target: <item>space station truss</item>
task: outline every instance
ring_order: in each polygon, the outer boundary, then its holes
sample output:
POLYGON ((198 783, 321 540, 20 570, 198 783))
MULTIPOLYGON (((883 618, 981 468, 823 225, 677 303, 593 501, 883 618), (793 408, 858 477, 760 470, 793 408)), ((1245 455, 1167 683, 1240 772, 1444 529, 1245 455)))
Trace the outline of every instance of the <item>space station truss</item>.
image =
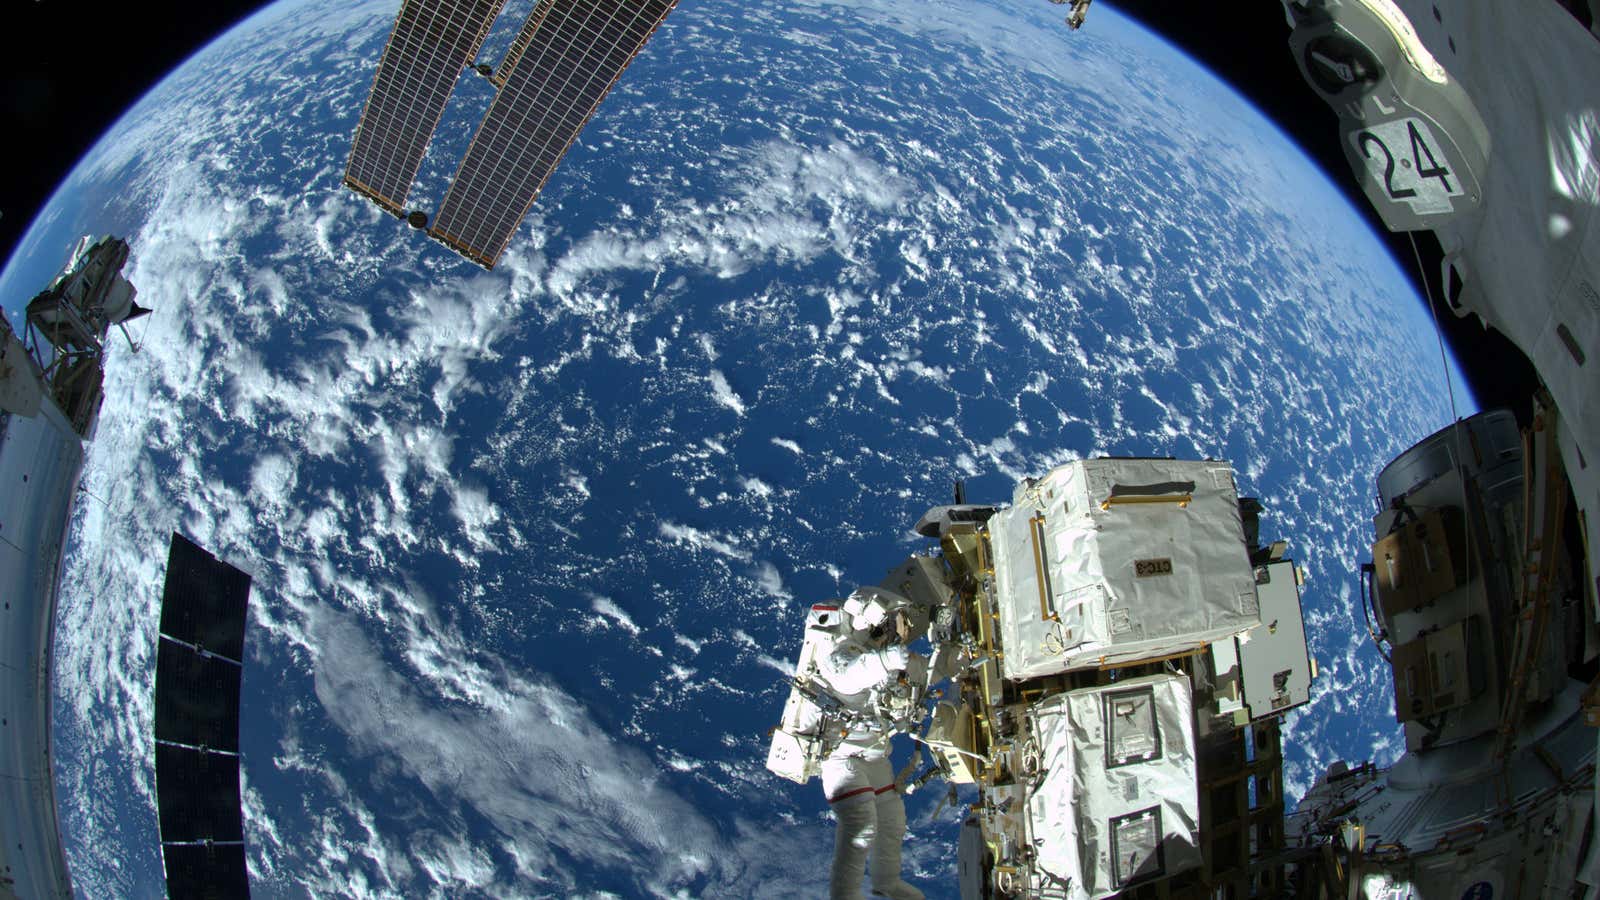
POLYGON ((404 203, 419 170, 429 141, 439 122, 462 69, 472 64, 505 0, 405 0, 378 67, 371 93, 358 125, 343 183, 397 216, 403 215, 404 203))
POLYGON ((243 837, 238 742, 242 661, 250 577, 176 532, 172 535, 162 602, 155 691, 155 760, 158 815, 169 898, 249 896, 243 837))
MULTIPOLYGON (((497 68, 479 67, 498 90, 451 182, 428 234, 469 259, 492 269, 545 183, 613 86, 674 6, 677 0, 540 0, 497 68)), ((407 0, 396 22, 357 134, 345 183, 386 210, 422 226, 428 219, 421 213, 406 214, 404 203, 458 74, 472 62, 504 0, 407 0)))

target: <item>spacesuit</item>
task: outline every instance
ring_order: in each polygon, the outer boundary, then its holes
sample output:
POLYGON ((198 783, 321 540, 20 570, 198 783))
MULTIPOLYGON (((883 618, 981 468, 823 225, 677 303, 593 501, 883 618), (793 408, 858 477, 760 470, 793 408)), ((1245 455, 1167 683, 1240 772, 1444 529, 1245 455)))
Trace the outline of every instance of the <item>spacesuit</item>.
POLYGON ((834 645, 819 657, 819 674, 844 706, 870 715, 859 717, 820 766, 823 791, 838 820, 830 884, 831 900, 859 900, 863 870, 870 869, 872 894, 899 900, 922 900, 923 894, 901 878, 901 850, 906 824, 904 807, 888 756, 891 736, 912 726, 909 717, 898 719, 894 700, 908 697, 908 682, 925 674, 925 659, 904 646, 908 628, 903 610, 907 601, 883 590, 858 590, 842 605, 851 626, 837 631, 834 645))

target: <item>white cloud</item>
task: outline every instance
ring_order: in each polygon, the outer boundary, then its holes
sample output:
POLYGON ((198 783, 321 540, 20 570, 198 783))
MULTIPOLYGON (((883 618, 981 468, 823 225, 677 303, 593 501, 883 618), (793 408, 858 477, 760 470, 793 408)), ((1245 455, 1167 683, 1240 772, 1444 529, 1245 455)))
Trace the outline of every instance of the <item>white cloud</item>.
POLYGON ((750 553, 740 548, 732 538, 723 538, 694 527, 664 520, 658 527, 660 536, 670 541, 691 547, 696 550, 708 551, 733 560, 746 561, 750 560, 750 553))
POLYGON ((641 634, 641 629, 628 614, 609 598, 598 595, 592 598, 591 608, 597 613, 618 627, 635 636, 641 634))
POLYGON ((452 511, 474 549, 480 552, 495 548, 495 543, 489 534, 489 529, 501 520, 502 515, 498 507, 489 499, 486 491, 477 488, 457 487, 453 493, 452 511))
POLYGON ((854 210, 890 211, 905 202, 910 184, 890 167, 842 141, 815 148, 776 140, 751 151, 729 178, 728 193, 709 208, 686 203, 666 211, 660 228, 648 234, 615 229, 587 236, 553 264, 547 279, 549 294, 571 296, 583 282, 597 274, 622 270, 654 272, 668 265, 687 265, 708 270, 723 278, 739 275, 761 263, 802 264, 830 249, 850 258, 862 236, 854 226, 854 210))
POLYGON ((251 482, 254 498, 266 506, 282 510, 287 505, 297 483, 296 465, 289 459, 281 454, 269 454, 260 458, 252 472, 251 482))
MULTIPOLYGON (((654 896, 670 896, 704 879, 726 886, 731 880, 752 891, 762 882, 747 880, 758 859, 746 847, 723 840, 714 824, 666 784, 652 759, 603 731, 577 701, 550 683, 497 668, 484 671, 489 703, 441 703, 426 696, 419 685, 387 664, 354 619, 324 608, 310 622, 318 652, 314 664, 316 692, 332 719, 366 752, 396 763, 442 802, 467 804, 532 859, 555 854, 614 872, 639 872, 654 896)), ((440 879, 482 885, 493 876, 478 850, 445 840, 419 849, 419 864, 440 879)), ((790 893, 780 881, 770 889, 790 893)))
POLYGON ((430 876, 434 884, 444 887, 448 892, 466 888, 483 890, 494 885, 496 872, 494 863, 485 851, 460 837, 445 837, 433 832, 413 843, 411 852, 418 858, 418 863, 430 876))
POLYGON ((792 677, 795 673, 795 664, 791 661, 778 659, 767 654, 757 654, 756 659, 761 665, 777 672, 786 677, 792 677))
POLYGON ((755 578, 758 588, 766 595, 781 602, 793 601, 793 596, 786 587, 779 571, 772 563, 763 561, 757 564, 755 578))
POLYGON ((743 401, 732 388, 724 374, 720 370, 712 369, 709 378, 711 383, 713 399, 718 403, 732 410, 742 417, 746 412, 746 407, 743 401))

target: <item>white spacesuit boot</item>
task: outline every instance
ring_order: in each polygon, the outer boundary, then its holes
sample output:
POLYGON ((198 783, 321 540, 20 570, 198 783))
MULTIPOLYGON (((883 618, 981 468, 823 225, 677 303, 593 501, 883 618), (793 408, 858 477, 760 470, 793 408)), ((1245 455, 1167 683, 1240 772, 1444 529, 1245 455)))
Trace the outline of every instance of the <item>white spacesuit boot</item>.
POLYGON ((901 878, 902 847, 906 824, 903 800, 898 790, 892 789, 875 794, 876 826, 871 852, 870 870, 873 895, 891 898, 891 900, 923 900, 924 894, 901 878))

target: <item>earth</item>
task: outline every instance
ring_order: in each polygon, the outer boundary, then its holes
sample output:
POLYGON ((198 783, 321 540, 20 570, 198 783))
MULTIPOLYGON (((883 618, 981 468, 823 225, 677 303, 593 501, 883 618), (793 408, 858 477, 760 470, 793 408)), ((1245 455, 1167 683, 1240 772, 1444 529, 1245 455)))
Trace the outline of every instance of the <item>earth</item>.
MULTIPOLYGON (((1327 177, 1231 88, 1103 3, 1075 34, 1048 3, 683 0, 571 150, 493 273, 472 266, 341 187, 339 176, 397 4, 284 0, 241 24, 188 61, 129 111, 64 181, 0 277, 8 316, 48 280, 78 234, 122 234, 133 247, 127 273, 154 314, 131 327, 143 349, 111 351, 105 405, 71 527, 56 632, 56 778, 67 860, 81 897, 164 895, 153 790, 152 693, 158 605, 169 533, 177 529, 253 575, 242 701, 244 817, 255 896, 818 897, 824 890, 833 823, 818 790, 772 777, 762 766, 807 604, 841 595, 926 546, 910 526, 963 479, 969 500, 1006 500, 1015 480, 1081 456, 1162 455, 1227 458, 1309 576, 1304 600, 1320 674, 1312 703, 1287 717, 1287 782, 1297 797, 1333 759, 1392 761, 1400 752, 1386 672, 1361 627, 1355 567, 1367 552, 1375 470, 1451 416, 1427 306, 1327 177)), ((935 789, 909 797, 908 875, 933 897, 956 897, 953 856, 959 816, 935 789)), ((433 209, 491 94, 488 81, 463 78, 411 201, 433 209)), ((512 2, 483 53, 496 60, 530 6, 512 2)))

